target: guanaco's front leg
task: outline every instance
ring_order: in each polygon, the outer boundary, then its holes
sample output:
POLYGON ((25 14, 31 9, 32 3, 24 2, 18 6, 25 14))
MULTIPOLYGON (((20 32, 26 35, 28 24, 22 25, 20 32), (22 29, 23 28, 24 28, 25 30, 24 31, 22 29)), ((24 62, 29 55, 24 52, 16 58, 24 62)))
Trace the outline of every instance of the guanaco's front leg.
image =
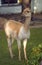
POLYGON ((24 51, 25 60, 29 60, 27 58, 26 51, 27 39, 24 39, 23 41, 23 45, 24 49, 23 47, 24 51))

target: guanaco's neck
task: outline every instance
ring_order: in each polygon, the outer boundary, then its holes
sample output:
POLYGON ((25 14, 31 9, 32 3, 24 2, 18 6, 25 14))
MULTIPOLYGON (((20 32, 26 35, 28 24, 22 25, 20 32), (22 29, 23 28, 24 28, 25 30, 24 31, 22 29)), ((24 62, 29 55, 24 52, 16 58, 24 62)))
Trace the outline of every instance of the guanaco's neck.
POLYGON ((30 17, 28 18, 27 16, 24 24, 25 31, 26 30, 27 32, 30 26, 30 19, 31 21, 30 17))

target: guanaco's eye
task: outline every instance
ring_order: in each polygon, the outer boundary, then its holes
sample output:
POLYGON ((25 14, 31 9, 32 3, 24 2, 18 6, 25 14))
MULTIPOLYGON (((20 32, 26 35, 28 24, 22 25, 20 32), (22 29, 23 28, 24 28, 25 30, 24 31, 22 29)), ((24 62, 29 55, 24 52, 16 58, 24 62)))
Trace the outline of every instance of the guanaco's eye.
POLYGON ((32 11, 27 11, 28 13, 32 11))
POLYGON ((27 11, 28 13, 30 12, 28 11, 27 11))

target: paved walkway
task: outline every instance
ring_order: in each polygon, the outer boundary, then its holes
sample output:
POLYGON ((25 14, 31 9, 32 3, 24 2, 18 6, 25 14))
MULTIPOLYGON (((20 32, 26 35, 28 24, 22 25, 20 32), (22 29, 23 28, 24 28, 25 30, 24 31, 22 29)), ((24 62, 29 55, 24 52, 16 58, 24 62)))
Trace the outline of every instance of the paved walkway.
POLYGON ((42 28, 42 25, 36 25, 34 26, 30 26, 30 28, 42 28))
POLYGON ((32 21, 30 27, 31 28, 42 28, 42 21, 32 21))

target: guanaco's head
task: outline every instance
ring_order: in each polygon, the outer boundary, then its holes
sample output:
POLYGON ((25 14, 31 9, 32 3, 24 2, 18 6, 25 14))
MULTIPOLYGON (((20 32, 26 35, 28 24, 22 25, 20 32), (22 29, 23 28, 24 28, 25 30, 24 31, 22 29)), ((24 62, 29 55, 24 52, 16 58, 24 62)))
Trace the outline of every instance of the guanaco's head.
POLYGON ((26 8, 25 10, 24 8, 22 15, 26 17, 31 17, 31 12, 30 8, 26 8))

